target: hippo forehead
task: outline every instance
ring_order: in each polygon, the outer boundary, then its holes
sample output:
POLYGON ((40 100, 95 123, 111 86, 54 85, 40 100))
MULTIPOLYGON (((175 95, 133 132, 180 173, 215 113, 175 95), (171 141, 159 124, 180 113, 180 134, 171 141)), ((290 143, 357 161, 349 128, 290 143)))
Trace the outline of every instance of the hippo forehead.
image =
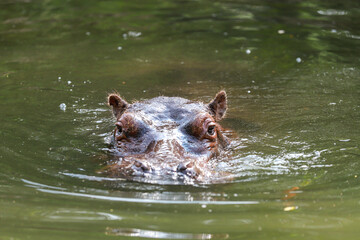
POLYGON ((152 99, 140 102, 132 103, 126 111, 126 113, 132 113, 133 116, 146 122, 150 122, 151 124, 159 127, 173 125, 178 126, 188 122, 195 118, 199 113, 204 113, 208 112, 206 105, 200 102, 196 102, 188 100, 183 98, 175 97, 157 97, 152 99))

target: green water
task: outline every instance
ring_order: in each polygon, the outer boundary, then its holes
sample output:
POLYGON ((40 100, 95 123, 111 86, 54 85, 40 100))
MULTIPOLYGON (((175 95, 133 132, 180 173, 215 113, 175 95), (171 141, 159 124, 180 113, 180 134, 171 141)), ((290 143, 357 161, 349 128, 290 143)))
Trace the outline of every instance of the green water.
POLYGON ((221 1, 160 1, 0 0, 0 239, 134 239, 149 238, 172 239, 359 239, 360 231, 360 136, 360 5, 359 1, 267 1, 263 0, 221 1), (224 159, 220 166, 235 177, 232 181, 220 184, 178 185, 109 179, 97 172, 111 156, 108 144, 114 121, 105 103, 107 93, 116 90, 129 101, 145 99, 162 95, 183 97, 195 100, 208 101, 222 88, 228 92, 229 109, 223 126, 236 132, 238 137, 233 140, 230 159, 224 159))

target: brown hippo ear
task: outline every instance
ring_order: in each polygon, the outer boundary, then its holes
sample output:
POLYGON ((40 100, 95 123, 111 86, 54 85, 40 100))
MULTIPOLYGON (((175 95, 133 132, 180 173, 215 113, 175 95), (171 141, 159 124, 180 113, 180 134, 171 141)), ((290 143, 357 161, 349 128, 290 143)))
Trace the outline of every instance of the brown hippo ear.
POLYGON ((208 104, 208 107, 211 113, 215 119, 217 121, 221 120, 224 116, 227 109, 227 96, 225 91, 221 91, 219 92, 218 92, 214 99, 208 104))
POLYGON ((128 106, 128 103, 119 96, 120 95, 114 94, 109 94, 108 98, 108 102, 109 106, 112 106, 114 116, 116 117, 120 117, 123 112, 125 111, 128 106))

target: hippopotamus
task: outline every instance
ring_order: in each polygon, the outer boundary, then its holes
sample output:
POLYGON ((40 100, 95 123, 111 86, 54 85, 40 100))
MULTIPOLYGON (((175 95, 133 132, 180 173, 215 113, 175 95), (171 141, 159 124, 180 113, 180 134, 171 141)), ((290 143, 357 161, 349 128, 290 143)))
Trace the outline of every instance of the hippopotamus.
POLYGON ((230 143, 218 121, 224 118, 227 108, 227 96, 225 91, 219 91, 214 99, 208 103, 188 100, 180 97, 170 97, 160 96, 148 100, 138 101, 130 104, 116 93, 109 94, 107 99, 116 120, 112 138, 113 151, 118 158, 106 166, 106 172, 113 177, 145 176, 158 175, 174 175, 181 178, 201 180, 211 177, 214 173, 209 160, 216 158, 223 149, 230 143))

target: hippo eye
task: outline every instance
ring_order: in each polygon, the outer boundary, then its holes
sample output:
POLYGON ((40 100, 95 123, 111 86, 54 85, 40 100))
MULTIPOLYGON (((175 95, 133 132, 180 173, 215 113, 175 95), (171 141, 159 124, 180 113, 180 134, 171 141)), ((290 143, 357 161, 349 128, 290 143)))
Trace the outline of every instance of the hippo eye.
POLYGON ((122 125, 120 123, 116 123, 117 130, 118 134, 121 134, 123 131, 122 125))
POLYGON ((214 135, 216 131, 215 130, 215 125, 209 125, 208 128, 207 133, 211 136, 213 136, 214 135))

